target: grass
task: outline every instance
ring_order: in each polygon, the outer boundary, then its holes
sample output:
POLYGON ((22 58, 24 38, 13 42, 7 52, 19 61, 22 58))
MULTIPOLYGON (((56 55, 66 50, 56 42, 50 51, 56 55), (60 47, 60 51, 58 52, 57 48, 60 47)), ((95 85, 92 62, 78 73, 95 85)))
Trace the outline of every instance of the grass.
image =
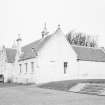
POLYGON ((38 87, 42 87, 55 89, 57 90, 53 90, 47 89, 37 88, 36 85, 32 85, 32 86, 28 84, 28 86, 23 84, 9 83, 0 84, 0 87, 9 87, 7 88, 0 88, 0 105, 105 105, 105 97, 94 96, 90 95, 74 93, 59 91, 55 91, 58 90, 65 90, 65 91, 69 89, 69 87, 74 85, 80 82, 84 82, 101 83, 105 83, 105 80, 100 80, 96 79, 98 80, 71 80, 65 81, 53 82, 41 85, 38 87))
POLYGON ((83 94, 74 93, 59 91, 52 90, 48 89, 43 89, 35 87, 37 86, 32 86, 28 85, 30 86, 18 86, 11 88, 13 87, 9 88, 0 88, 0 105, 105 105, 105 97, 96 96, 83 94))
POLYGON ((9 87, 14 87, 21 86, 25 86, 36 85, 31 83, 26 84, 20 83, 7 83, 9 82, 4 83, 0 82, 0 88, 9 87))
POLYGON ((68 80, 62 81, 52 82, 40 85, 39 87, 42 88, 52 89, 57 90, 67 91, 74 86, 79 83, 105 83, 105 79, 81 79, 77 80, 68 80))

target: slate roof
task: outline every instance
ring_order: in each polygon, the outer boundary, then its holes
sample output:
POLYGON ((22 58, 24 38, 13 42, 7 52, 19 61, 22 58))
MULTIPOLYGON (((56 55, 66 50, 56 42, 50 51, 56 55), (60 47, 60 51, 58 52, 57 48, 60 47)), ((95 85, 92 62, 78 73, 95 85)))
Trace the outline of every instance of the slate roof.
MULTIPOLYGON (((81 46, 71 45, 75 52, 76 52, 78 59, 77 57, 78 60, 87 61, 92 61, 101 62, 105 62, 105 54, 102 48, 94 48, 81 46)), ((49 41, 49 39, 54 35, 52 34, 53 35, 49 35, 44 38, 40 39, 29 44, 24 46, 23 48, 22 46, 22 52, 23 52, 21 56, 20 57, 19 61, 20 61, 28 59, 35 58, 38 53, 39 50, 44 46, 47 41, 49 41)))
POLYGON ((13 63, 15 60, 16 53, 16 49, 8 48, 6 48, 7 61, 9 63, 13 63))
POLYGON ((78 60, 87 61, 92 61, 101 62, 105 62, 105 54, 104 49, 100 48, 95 48, 80 46, 72 45, 72 47, 76 53, 78 58, 77 57, 78 60))
POLYGON ((29 44, 24 46, 23 48, 22 46, 22 53, 23 53, 20 58, 19 61, 20 61, 33 58, 36 57, 35 52, 37 53, 44 45, 52 36, 53 35, 50 35, 46 36, 46 37, 33 42, 29 44), (34 51, 33 52, 33 50, 34 50, 34 51))

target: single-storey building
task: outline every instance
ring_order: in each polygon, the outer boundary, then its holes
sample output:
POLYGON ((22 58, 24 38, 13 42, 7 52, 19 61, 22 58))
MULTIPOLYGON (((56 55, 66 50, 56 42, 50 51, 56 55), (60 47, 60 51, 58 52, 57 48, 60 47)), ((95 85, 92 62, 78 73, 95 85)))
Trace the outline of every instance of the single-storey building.
MULTIPOLYGON (((4 69, 2 70, 13 71, 6 74, 10 74, 9 73, 12 75, 6 77, 11 77, 11 78, 14 82, 23 83, 36 83, 36 84, 40 83, 44 83, 53 81, 57 81, 75 79, 105 79, 105 52, 103 48, 96 48, 73 45, 70 45, 66 38, 65 34, 62 31, 59 25, 57 29, 53 34, 51 34, 49 35, 47 31, 46 26, 42 32, 42 38, 34 42, 28 44, 22 47, 21 46, 21 41, 22 41, 20 37, 17 39, 17 45, 16 49, 12 50, 14 51, 14 55, 11 53, 15 57, 11 63, 11 69, 4 69)), ((10 58, 14 58, 14 57, 10 57, 10 58)), ((9 65, 9 62, 5 61, 8 63, 9 65)), ((4 56, 6 56, 7 59, 7 55, 4 56)), ((8 55, 8 56, 12 56, 10 55, 8 55)))

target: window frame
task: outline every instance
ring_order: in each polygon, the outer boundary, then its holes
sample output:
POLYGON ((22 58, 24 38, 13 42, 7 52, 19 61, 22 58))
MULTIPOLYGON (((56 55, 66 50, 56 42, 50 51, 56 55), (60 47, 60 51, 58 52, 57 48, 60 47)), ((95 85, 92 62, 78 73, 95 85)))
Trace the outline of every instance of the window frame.
POLYGON ((67 72, 68 62, 66 61, 65 60, 63 64, 64 68, 64 74, 68 73, 67 72))
POLYGON ((25 63, 25 70, 27 74, 28 71, 28 63, 25 63))
POLYGON ((33 74, 34 70, 34 62, 31 62, 31 71, 33 74))
POLYGON ((19 68, 21 74, 22 72, 22 64, 19 64, 19 68))

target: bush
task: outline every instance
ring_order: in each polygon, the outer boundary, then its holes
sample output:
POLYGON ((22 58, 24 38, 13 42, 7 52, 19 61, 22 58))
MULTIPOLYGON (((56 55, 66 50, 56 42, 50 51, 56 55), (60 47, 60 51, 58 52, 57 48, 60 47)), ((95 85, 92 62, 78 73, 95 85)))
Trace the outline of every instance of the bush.
POLYGON ((11 78, 10 77, 7 81, 7 83, 12 83, 13 82, 11 78))

